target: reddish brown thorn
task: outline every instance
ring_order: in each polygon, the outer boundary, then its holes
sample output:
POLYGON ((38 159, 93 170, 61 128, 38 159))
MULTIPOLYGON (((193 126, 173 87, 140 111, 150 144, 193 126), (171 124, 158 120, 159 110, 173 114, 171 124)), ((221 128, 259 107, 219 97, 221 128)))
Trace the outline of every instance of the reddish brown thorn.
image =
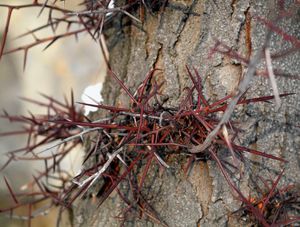
POLYGON ((300 49, 300 40, 295 36, 289 34, 284 31, 275 25, 274 23, 267 20, 266 19, 259 16, 257 16, 253 17, 257 19, 266 25, 271 31, 273 31, 281 36, 284 40, 292 43, 295 47, 296 48, 300 49))
POLYGON ((158 69, 154 69, 152 70, 148 73, 146 77, 139 88, 137 88, 138 96, 139 96, 137 101, 140 103, 142 102, 143 97, 145 89, 147 90, 147 88, 145 87, 147 87, 150 82, 151 84, 151 80, 155 71, 160 70, 158 69))
POLYGON ((280 174, 278 176, 276 180, 273 184, 270 191, 269 192, 266 198, 264 199, 263 200, 263 204, 261 210, 263 211, 268 203, 269 203, 270 198, 273 196, 274 191, 275 191, 280 179, 281 179, 282 176, 284 172, 284 170, 282 170, 280 174))
POLYGON ((135 99, 128 89, 124 84, 116 75, 112 70, 108 70, 109 75, 111 75, 121 87, 127 94, 134 103, 138 104, 137 100, 135 99))
POLYGON ((131 171, 137 163, 141 159, 142 155, 141 154, 137 154, 139 155, 132 161, 130 165, 118 179, 118 180, 115 181, 111 187, 103 196, 100 201, 98 205, 99 208, 101 205, 107 198, 118 185, 131 171))
MULTIPOLYGON (((274 96, 265 96, 261 97, 248 99, 242 99, 238 101, 237 105, 246 104, 260 102, 265 102, 274 99, 274 96)), ((226 109, 228 105, 229 104, 226 104, 222 106, 215 109, 213 109, 209 110, 209 114, 210 113, 222 111, 223 113, 226 109)), ((283 97, 291 95, 293 95, 296 93, 286 93, 284 94, 280 94, 279 97, 283 97)), ((226 99, 230 97, 229 95, 226 99)))
MULTIPOLYGON (((137 131, 138 129, 138 127, 129 126, 113 124, 96 123, 82 122, 77 122, 63 121, 57 120, 59 121, 54 121, 54 122, 65 125, 75 125, 80 126, 95 127, 99 127, 107 129, 123 129, 131 131, 137 131)), ((150 131, 149 130, 149 129, 143 127, 142 130, 150 131)))
POLYGON ((227 182, 231 188, 231 189, 237 193, 240 200, 246 204, 247 209, 251 211, 255 216, 258 221, 264 226, 269 226, 269 225, 261 212, 257 208, 253 206, 251 202, 248 201, 248 200, 237 187, 232 181, 228 175, 228 174, 224 168, 223 165, 218 157, 215 152, 211 149, 210 150, 210 154, 211 154, 213 159, 215 160, 227 182))
POLYGON ((0 168, 0 172, 4 170, 9 164, 10 163, 15 159, 14 155, 12 153, 9 158, 4 165, 0 168))
POLYGON ((4 179, 7 187, 9 191, 11 196, 16 204, 19 204, 19 202, 16 197, 16 196, 8 182, 6 177, 4 175, 4 179))
POLYGON ((243 151, 257 155, 270 159, 271 159, 283 162, 288 162, 285 159, 278 157, 275 156, 270 154, 265 154, 267 153, 262 152, 252 149, 245 147, 240 146, 235 144, 232 144, 234 149, 238 151, 243 151))
MULTIPOLYGON (((200 100, 203 102, 204 106, 208 106, 209 105, 207 101, 203 95, 202 87, 201 83, 201 79, 200 76, 195 68, 193 67, 195 73, 197 77, 197 81, 194 77, 190 71, 187 65, 186 66, 186 67, 188 74, 194 85, 194 86, 198 92, 198 105, 200 100)), ((200 106, 197 107, 200 108, 200 106)))
POLYGON ((139 193, 143 185, 145 179, 149 170, 151 164, 153 160, 154 154, 152 151, 148 156, 147 154, 147 162, 145 167, 141 178, 140 181, 138 188, 138 193, 139 193))
POLYGON ((2 54, 8 54, 20 51, 24 51, 24 58, 23 65, 23 69, 25 69, 27 58, 27 54, 29 49, 33 47, 46 42, 50 42, 51 45, 53 43, 53 39, 55 41, 60 38, 75 35, 80 33, 85 32, 85 28, 83 29, 79 29, 71 32, 67 32, 63 34, 49 37, 44 38, 29 44, 10 50, 7 51, 2 54))
POLYGON ((112 112, 131 112, 131 110, 127 108, 116 107, 114 106, 110 106, 99 104, 92 104, 80 102, 76 102, 83 105, 85 105, 94 107, 98 107, 100 109, 110 110, 112 112))
POLYGON ((0 61, 2 57, 4 52, 4 48, 7 40, 7 38, 9 27, 10 22, 13 9, 14 8, 10 7, 8 9, 8 13, 6 21, 5 29, 3 35, 1 44, 0 49, 0 61))

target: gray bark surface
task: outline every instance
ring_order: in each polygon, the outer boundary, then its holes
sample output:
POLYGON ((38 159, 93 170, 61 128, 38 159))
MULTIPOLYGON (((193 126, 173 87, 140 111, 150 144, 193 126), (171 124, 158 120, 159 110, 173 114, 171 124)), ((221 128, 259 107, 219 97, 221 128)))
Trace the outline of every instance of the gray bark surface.
MULTIPOLYGON (((203 79, 205 95, 211 101, 219 99, 235 91, 241 77, 246 68, 238 62, 220 54, 215 54, 211 59, 207 58, 217 39, 224 43, 245 56, 249 55, 249 45, 246 40, 246 17, 250 15, 258 15, 268 19, 272 19, 272 12, 275 12, 276 5, 274 0, 262 0, 256 1, 244 0, 234 1, 212 0, 207 1, 187 0, 170 0, 163 14, 153 15, 147 14, 143 26, 144 31, 134 26, 125 29, 125 33, 110 53, 110 61, 113 70, 125 83, 130 88, 136 88, 143 80, 148 72, 155 67, 163 70, 157 77, 159 81, 164 81, 163 92, 170 97, 167 106, 177 106, 179 102, 185 95, 184 88, 191 84, 184 65, 196 67, 203 79)), ((240 208, 241 203, 233 197, 230 188, 215 163, 211 161, 195 163, 188 176, 184 175, 182 168, 186 162, 186 158, 179 156, 166 161, 172 167, 163 171, 152 165, 151 175, 147 176, 143 193, 148 202, 161 220, 169 226, 250 226, 249 221, 238 218, 231 213, 240 208)), ((250 193, 250 178, 257 175, 274 177, 285 167, 285 174, 279 185, 289 182, 300 184, 300 159, 299 153, 300 147, 299 114, 300 103, 298 98, 299 78, 276 77, 280 92, 294 92, 298 94, 282 99, 282 106, 278 112, 274 111, 275 107, 274 103, 258 103, 236 108, 233 118, 241 122, 240 127, 244 130, 239 136, 239 140, 242 145, 285 158, 289 162, 286 164, 276 161, 264 159, 250 154, 247 158, 260 163, 256 165, 243 166, 244 174, 238 185, 245 196, 250 193)), ((74 226, 120 226, 120 221, 114 217, 120 214, 124 206, 117 194, 113 193, 101 207, 97 209, 97 203, 87 199, 80 200, 74 211, 74 226)), ((126 105, 128 98, 112 78, 107 77, 103 92, 105 103, 119 105, 126 105)), ((300 64, 299 50, 285 57, 273 61, 274 67, 279 68, 283 71, 295 75, 299 74, 300 64)), ((267 28, 256 20, 252 18, 251 25, 251 56, 263 44, 267 28)), ((272 95, 272 90, 267 79, 263 77, 254 77, 247 97, 255 97, 267 95, 272 95)), ((279 21, 278 25, 290 34, 299 38, 300 24, 299 15, 279 21)), ((142 218, 128 215, 125 226, 161 226, 144 214, 142 218)), ((271 51, 275 52, 288 49, 292 45, 277 35, 273 35, 270 43, 271 51)), ((126 192, 126 184, 122 184, 120 188, 126 192)))

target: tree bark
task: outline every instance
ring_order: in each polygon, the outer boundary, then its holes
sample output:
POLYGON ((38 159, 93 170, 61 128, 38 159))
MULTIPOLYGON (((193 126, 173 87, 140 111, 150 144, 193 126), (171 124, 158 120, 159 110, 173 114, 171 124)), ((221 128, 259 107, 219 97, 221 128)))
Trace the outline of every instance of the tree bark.
MULTIPOLYGON (((206 1, 194 0, 169 0, 164 12, 146 13, 143 23, 143 29, 132 25, 119 30, 122 35, 110 53, 110 63, 113 70, 130 89, 137 88, 151 69, 158 68, 162 70, 157 77, 159 81, 164 82, 163 91, 169 97, 166 106, 176 106, 186 93, 183 89, 191 83, 186 71, 186 65, 197 69, 202 78, 205 95, 211 101, 218 100, 228 94, 234 93, 246 67, 239 62, 220 54, 215 54, 208 59, 211 49, 218 40, 245 56, 253 56, 263 43, 267 29, 263 24, 250 17, 256 15, 272 20, 277 8, 277 0, 242 0, 236 1, 210 0, 206 1)), ((238 218, 231 213, 240 208, 241 202, 235 199, 225 179, 214 162, 195 162, 189 174, 185 176, 182 170, 186 162, 186 157, 175 157, 165 161, 172 167, 163 171, 156 166, 151 166, 153 175, 146 177, 144 196, 151 208, 164 223, 169 226, 250 226, 250 221, 238 218)), ((244 166, 244 174, 239 186, 245 195, 250 194, 249 181, 254 175, 273 176, 285 167, 283 182, 300 183, 299 152, 300 148, 299 117, 299 98, 295 95, 284 99, 279 111, 275 112, 273 103, 259 103, 237 108, 233 117, 239 121, 243 130, 239 138, 241 144, 271 154, 285 158, 289 162, 285 164, 275 161, 268 160, 252 155, 247 156, 254 161, 261 162, 255 168, 244 166)), ((100 208, 90 199, 80 200, 74 211, 74 226, 119 226, 121 221, 116 218, 125 206, 116 193, 113 193, 100 208)), ((128 98, 112 78, 107 76, 102 95, 106 103, 123 106, 128 105, 128 98)), ((289 74, 299 74, 299 52, 297 51, 272 63, 289 74)), ((267 78, 255 76, 247 96, 254 97, 273 94, 267 78)), ((161 226, 155 219, 144 214, 143 217, 127 216, 124 226, 161 226)), ((299 37, 299 14, 279 21, 278 25, 286 30, 289 34, 299 37)), ((276 77, 280 92, 296 92, 299 87, 299 80, 285 77, 276 77)), ((272 52, 286 50, 291 46, 279 36, 273 35, 270 43, 272 52)), ((116 32, 110 39, 118 39, 116 32)))

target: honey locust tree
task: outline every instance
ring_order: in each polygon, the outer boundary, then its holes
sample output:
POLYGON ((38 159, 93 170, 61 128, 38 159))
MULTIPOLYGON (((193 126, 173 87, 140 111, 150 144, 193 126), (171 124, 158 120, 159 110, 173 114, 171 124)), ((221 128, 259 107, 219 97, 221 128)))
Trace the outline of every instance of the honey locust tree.
MULTIPOLYGON (((102 93, 104 101, 98 112, 90 115, 88 121, 82 122, 84 118, 77 115, 73 105, 63 105, 69 117, 57 117, 45 120, 56 124, 50 131, 59 127, 54 139, 62 139, 64 144, 75 138, 72 132, 86 127, 94 127, 95 137, 91 136, 84 140, 87 155, 81 172, 75 178, 68 181, 61 191, 52 191, 36 177, 35 182, 45 198, 51 198, 55 204, 72 209, 71 219, 74 226, 240 226, 255 224, 259 226, 286 225, 299 221, 299 100, 298 96, 300 48, 299 33, 299 1, 269 0, 234 0, 230 1, 214 0, 203 1, 197 0, 115 1, 84 1, 85 10, 74 12, 55 7, 55 3, 33 1, 34 6, 61 12, 64 16, 55 21, 50 14, 48 24, 54 31, 57 24, 64 22, 70 25, 79 25, 80 29, 44 39, 36 39, 34 45, 50 42, 46 48, 59 39, 85 32, 92 36, 100 45, 107 64, 107 74, 102 93), (109 115, 108 120, 98 121, 109 115)), ((31 45, 5 52, 4 47, 8 25, 2 42, 0 55, 21 50, 27 52, 31 45)), ((16 196, 8 185, 9 190, 14 200, 18 202, 16 196)), ((9 13, 19 8, 0 5, 9 8, 9 13)), ((54 154, 53 170, 58 162, 54 154)), ((37 119, 30 117, 32 124, 37 124, 37 119)), ((5 115, 9 120, 19 119, 5 115)), ((36 147, 26 147, 31 152, 36 147)), ((49 98, 53 107, 56 102, 49 98)), ((45 177, 49 174, 46 166, 45 177)))
MULTIPOLYGON (((111 68, 130 89, 138 87, 150 70, 155 68, 160 69, 156 79, 164 83, 162 89, 166 106, 175 107, 183 100, 191 83, 186 67, 195 68, 201 77, 205 95, 210 103, 230 94, 237 95, 239 84, 249 69, 248 65, 232 53, 236 53, 247 59, 251 59, 267 43, 274 58, 272 63, 276 76, 277 85, 280 92, 296 92, 299 85, 299 4, 294 1, 253 1, 249 0, 229 1, 199 1, 195 0, 183 1, 165 1, 165 6, 159 5, 161 1, 145 1, 147 6, 133 14, 143 22, 140 24, 124 15, 120 15, 114 19, 113 26, 116 31, 107 33, 107 44, 110 49, 109 60, 111 68), (273 27, 273 25, 297 39, 298 44, 289 41, 273 27), (279 17, 283 9, 296 12, 287 17, 279 17), (221 51, 211 51, 219 41, 221 51), (270 38, 266 41, 268 32, 272 33, 270 38), (222 47, 223 43, 229 48, 222 47)), ((170 167, 161 172, 157 165, 153 166, 145 182, 145 189, 141 192, 149 205, 139 209, 137 204, 131 206, 132 212, 124 212, 125 226, 157 226, 162 222, 170 226, 243 226, 251 221, 240 214, 236 216, 232 213, 240 208, 241 203, 228 184, 214 161, 195 160, 188 173, 184 174, 183 169, 188 157, 175 155, 166 160, 170 167)), ((253 181, 257 181, 257 177, 276 176, 276 171, 285 168, 285 172, 283 182, 299 183, 299 127, 299 99, 297 94, 282 101, 280 110, 275 111, 275 103, 257 103, 236 108, 232 117, 239 122, 238 127, 242 132, 235 139, 245 146, 284 158, 288 163, 265 159, 252 154, 247 157, 254 163, 242 165, 242 173, 237 180, 242 192, 247 196, 252 194, 253 181)), ((78 226, 117 226, 121 221, 114 216, 122 215, 121 210, 115 208, 120 206, 124 209, 128 208, 115 192, 98 210, 97 203, 92 204, 89 199, 82 200, 74 211, 74 223, 78 226)), ((257 71, 248 87, 247 97, 256 97, 273 94, 264 62, 264 50, 262 58, 255 66, 257 71)), ((106 103, 114 105, 124 105, 129 99, 123 90, 116 84, 114 78, 107 76, 102 94, 106 103)), ((116 1, 116 6, 125 4, 121 1, 116 1)), ((222 114, 216 117, 222 118, 222 114)))

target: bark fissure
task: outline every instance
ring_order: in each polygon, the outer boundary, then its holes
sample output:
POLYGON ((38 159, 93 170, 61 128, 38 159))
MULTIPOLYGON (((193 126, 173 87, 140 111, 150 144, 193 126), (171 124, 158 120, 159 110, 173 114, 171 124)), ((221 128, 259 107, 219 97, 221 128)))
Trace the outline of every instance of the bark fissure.
POLYGON ((184 29, 187 22, 187 21, 191 15, 193 11, 193 10, 196 5, 198 1, 197 0, 193 0, 191 4, 189 5, 185 11, 183 11, 183 16, 181 18, 175 33, 176 33, 176 40, 172 42, 172 48, 176 48, 175 46, 179 39, 181 34, 184 29))

